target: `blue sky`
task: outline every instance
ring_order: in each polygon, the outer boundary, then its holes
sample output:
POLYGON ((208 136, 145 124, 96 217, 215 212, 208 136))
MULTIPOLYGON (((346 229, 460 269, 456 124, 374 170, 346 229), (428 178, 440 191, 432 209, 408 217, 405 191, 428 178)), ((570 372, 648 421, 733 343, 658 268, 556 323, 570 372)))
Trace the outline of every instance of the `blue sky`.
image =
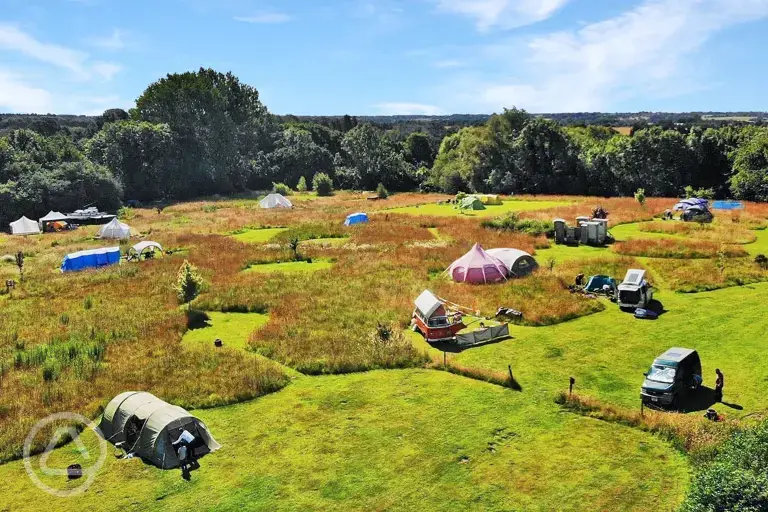
POLYGON ((0 112, 99 113, 110 107, 130 108, 147 85, 169 73, 208 67, 231 72, 257 88, 271 112, 310 115, 488 113, 515 106, 534 112, 596 111, 768 110, 768 95, 764 94, 768 78, 768 0, 151 0, 0 0, 0 112))

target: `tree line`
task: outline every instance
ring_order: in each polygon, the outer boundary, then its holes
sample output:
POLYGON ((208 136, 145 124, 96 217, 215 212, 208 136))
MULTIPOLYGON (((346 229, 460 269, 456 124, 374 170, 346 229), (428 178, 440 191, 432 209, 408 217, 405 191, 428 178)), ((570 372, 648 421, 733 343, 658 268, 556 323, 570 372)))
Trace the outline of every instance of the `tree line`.
MULTIPOLYGON (((126 200, 167 201, 272 188, 274 183, 312 184, 315 175, 327 175, 334 188, 373 190, 380 185, 390 191, 484 192, 546 194, 630 195, 640 187, 649 195, 678 196, 687 186, 708 191, 715 196, 768 201, 768 128, 752 125, 706 127, 701 125, 639 126, 628 136, 604 126, 569 126, 515 109, 480 120, 475 116, 455 116, 455 123, 406 118, 376 125, 355 117, 303 118, 272 115, 261 101, 257 90, 231 75, 204 68, 196 72, 169 75, 148 86, 130 112, 113 108, 88 126, 62 127, 29 116, 29 127, 11 130, 0 138, 0 222, 4 225, 22 215, 35 218, 51 209, 69 211, 90 203, 112 211, 126 200)), ((330 185, 323 176, 324 189, 330 185)))

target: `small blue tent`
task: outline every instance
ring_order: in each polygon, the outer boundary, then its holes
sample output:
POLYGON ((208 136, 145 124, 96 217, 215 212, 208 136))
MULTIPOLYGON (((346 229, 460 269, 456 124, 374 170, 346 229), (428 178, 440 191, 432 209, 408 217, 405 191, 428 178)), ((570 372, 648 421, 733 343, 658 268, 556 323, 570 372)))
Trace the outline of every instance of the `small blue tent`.
POLYGON ((367 214, 363 213, 356 213, 349 215, 346 219, 344 223, 345 226, 350 226, 364 223, 368 223, 369 219, 367 214))
POLYGON ((61 266, 61 271, 66 272, 77 271, 89 268, 96 268, 111 265, 118 264, 121 256, 119 247, 112 247, 108 248, 102 248, 82 251, 66 255, 61 266))

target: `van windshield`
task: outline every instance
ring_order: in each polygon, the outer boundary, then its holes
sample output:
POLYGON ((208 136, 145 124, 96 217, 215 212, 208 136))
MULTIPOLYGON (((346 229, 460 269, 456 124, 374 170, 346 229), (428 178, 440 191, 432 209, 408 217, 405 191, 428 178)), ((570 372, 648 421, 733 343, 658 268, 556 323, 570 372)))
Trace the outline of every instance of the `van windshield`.
POLYGON ((652 366, 647 376, 647 379, 657 382, 670 384, 674 382, 675 377, 676 373, 676 369, 660 365, 652 365, 652 366))
POLYGON ((428 327, 433 328, 446 327, 450 325, 446 316, 442 316, 440 317, 433 317, 428 320, 428 327))

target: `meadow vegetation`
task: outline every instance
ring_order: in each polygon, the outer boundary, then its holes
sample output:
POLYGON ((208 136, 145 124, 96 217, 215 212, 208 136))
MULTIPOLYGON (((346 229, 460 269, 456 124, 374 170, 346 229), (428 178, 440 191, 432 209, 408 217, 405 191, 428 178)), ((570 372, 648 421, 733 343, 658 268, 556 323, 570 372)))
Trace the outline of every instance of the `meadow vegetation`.
MULTIPOLYGON (((69 274, 57 271, 64 254, 105 244, 94 240, 95 226, 37 237, 0 239, 0 279, 19 279, 13 253, 25 253, 25 281, 0 297, 0 460, 17 459, 25 435, 36 420, 52 412, 75 411, 95 418, 110 398, 125 390, 146 390, 183 407, 216 409, 197 411, 224 444, 271 454, 251 472, 252 459, 226 458, 243 469, 241 486, 256 485, 260 473, 296 507, 311 495, 328 509, 349 507, 364 494, 370 507, 422 503, 415 497, 397 501, 395 491, 412 488, 400 476, 381 487, 382 477, 402 471, 399 461, 382 462, 356 482, 350 475, 360 470, 362 446, 381 454, 407 420, 419 424, 407 447, 420 461, 418 468, 436 476, 436 466, 469 472, 473 481, 491 482, 481 498, 468 486, 437 480, 434 485, 455 494, 456 504, 478 499, 490 510, 511 495, 533 509, 547 507, 576 495, 598 508, 656 502, 661 508, 679 504, 688 480, 683 453, 669 452, 665 441, 682 439, 686 454, 719 442, 730 431, 698 431, 692 415, 638 417, 626 409, 636 406, 638 378, 657 354, 682 340, 696 339, 708 374, 717 364, 729 377, 728 399, 744 407, 744 413, 724 410, 737 417, 765 407, 759 392, 764 358, 760 344, 766 284, 741 289, 732 286, 768 280, 768 272, 753 261, 752 251, 764 249, 766 231, 754 231, 753 243, 741 232, 724 244, 713 233, 727 234, 718 221, 709 228, 659 228, 650 220, 672 201, 648 198, 643 206, 632 198, 602 200, 617 239, 615 248, 558 246, 538 232, 483 227, 478 217, 405 214, 394 210, 448 199, 441 195, 398 194, 373 202, 358 193, 338 192, 332 197, 309 196, 290 211, 261 210, 255 197, 180 203, 161 209, 133 208, 130 224, 144 238, 160 242, 170 253, 142 263, 69 274), (511 328, 512 339, 446 355, 407 331, 415 297, 425 288, 488 319, 502 306, 522 311, 522 320, 511 328), (632 319, 607 301, 568 292, 575 274, 606 274, 621 279, 628 268, 646 268, 666 312, 655 323, 632 319), (534 254, 542 268, 527 278, 480 287, 450 282, 443 271, 477 241, 485 247, 514 247, 534 254), (173 287, 179 267, 187 260, 202 278, 202 292, 188 306, 207 313, 212 327, 191 330, 173 287), (290 490, 300 476, 283 457, 305 452, 317 437, 294 438, 321 425, 337 440, 338 452, 323 444, 312 449, 300 466, 318 475, 290 490), (574 375, 582 401, 570 409, 587 417, 565 414, 552 400, 574 375), (462 427, 447 446, 439 438, 450 418, 480 418, 484 428, 462 427), (343 417, 366 443, 339 441, 342 432, 328 426, 343 417), (372 221, 362 226, 343 227, 346 214, 368 210, 372 221), (233 415, 258 415, 264 423, 236 431, 233 415), (348 390, 362 385, 363 397, 350 417, 348 390), (579 475, 572 483, 556 476, 567 466, 579 475), (335 479, 324 456, 344 464, 335 479), (281 393, 233 407, 229 406, 285 388, 281 393), (497 429, 517 433, 499 442, 497 429), (546 462, 532 456, 542 449, 550 454, 546 462), (729 288, 705 294, 678 294, 717 288, 729 288), (225 342, 223 350, 211 347, 217 336, 225 342), (670 464, 661 471, 655 461, 661 456, 670 464), (299 261, 290 244, 298 240, 299 261), (500 465, 484 458, 499 456, 500 465), (323 265, 310 274, 308 266, 323 265), (341 244, 312 241, 341 240, 341 244)), ((173 477, 111 460, 103 492, 120 494, 122 478, 136 479, 131 485, 157 478, 157 495, 177 509, 189 502, 173 477)), ((515 219, 547 222, 560 215, 570 223, 598 205, 594 198, 569 198, 567 206, 526 198, 504 204, 525 205, 515 219), (528 202, 539 202, 544 210, 526 210, 528 202)), ((216 454, 204 460, 211 467, 203 485, 231 470, 216 454)), ((235 501, 244 492, 218 482, 215 493, 235 501)), ((16 463, 0 467, 0 476, 15 474, 16 463)), ((266 493, 258 502, 274 507, 273 494, 266 493)), ((448 502, 439 498, 434 508, 446 508, 448 502)), ((12 485, 24 493, 24 481, 12 485)))
POLYGON ((735 258, 744 257, 749 254, 743 247, 701 240, 691 240, 672 238, 657 239, 634 239, 618 242, 614 245, 614 250, 618 253, 624 255, 657 258, 700 259, 709 259, 721 256, 727 258, 735 258))

